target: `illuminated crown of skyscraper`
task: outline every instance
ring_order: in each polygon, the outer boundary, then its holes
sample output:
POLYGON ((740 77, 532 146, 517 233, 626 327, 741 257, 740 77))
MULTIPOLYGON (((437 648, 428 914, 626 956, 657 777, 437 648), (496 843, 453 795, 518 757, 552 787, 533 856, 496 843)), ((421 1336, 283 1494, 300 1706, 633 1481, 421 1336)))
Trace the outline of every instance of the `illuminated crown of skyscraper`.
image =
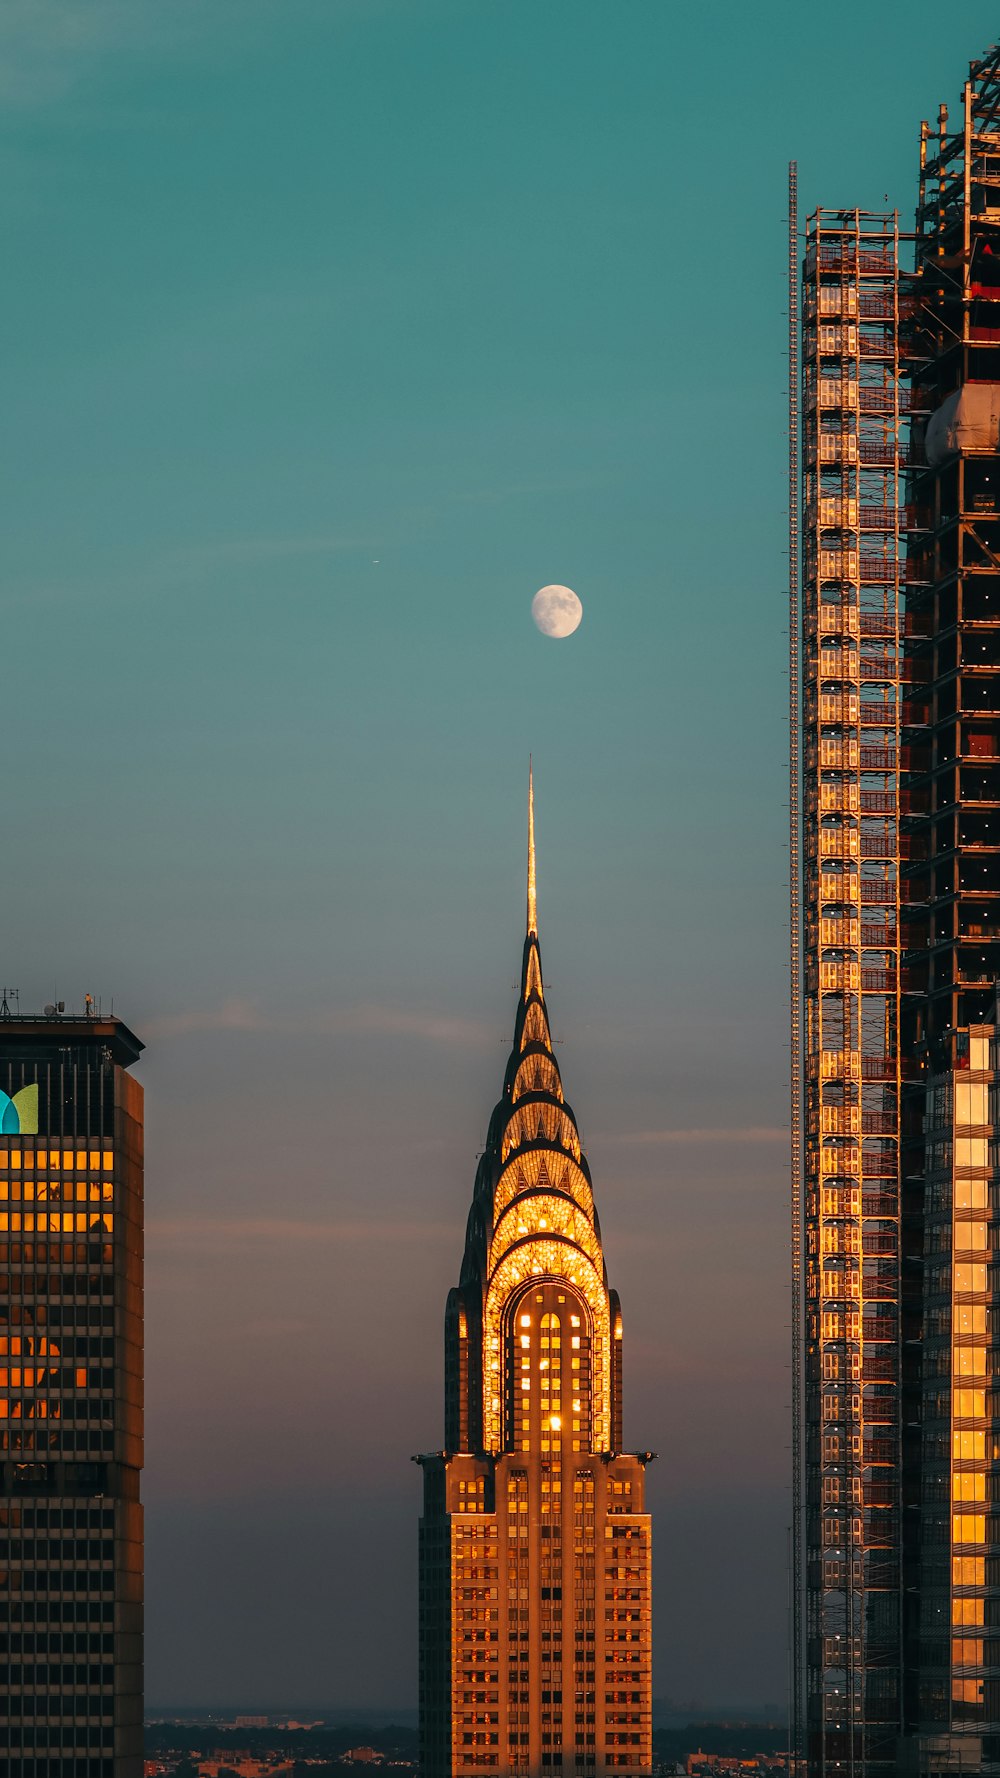
POLYGON ((459 1288, 448 1298, 447 1337, 454 1386, 448 1405, 448 1447, 500 1453, 506 1446, 508 1380, 504 1375, 505 1325, 514 1303, 533 1280, 564 1280, 586 1303, 592 1322, 594 1366, 592 1449, 602 1451, 620 1446, 620 1395, 612 1349, 621 1327, 617 1295, 609 1290, 590 1172, 572 1110, 566 1102, 549 1026, 538 938, 533 780, 529 767, 527 926, 513 1044, 505 1074, 502 1096, 494 1110, 476 1177, 459 1288))

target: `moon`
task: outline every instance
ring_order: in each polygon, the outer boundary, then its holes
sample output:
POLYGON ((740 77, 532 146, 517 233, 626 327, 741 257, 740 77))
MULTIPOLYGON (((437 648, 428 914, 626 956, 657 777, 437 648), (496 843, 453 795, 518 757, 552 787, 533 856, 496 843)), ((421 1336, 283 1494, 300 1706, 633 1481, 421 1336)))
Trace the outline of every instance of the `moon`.
POLYGON ((572 589, 562 585, 552 584, 541 588, 534 596, 531 607, 533 619, 539 631, 551 638, 559 639, 567 637, 576 631, 582 619, 583 609, 580 599, 572 589))

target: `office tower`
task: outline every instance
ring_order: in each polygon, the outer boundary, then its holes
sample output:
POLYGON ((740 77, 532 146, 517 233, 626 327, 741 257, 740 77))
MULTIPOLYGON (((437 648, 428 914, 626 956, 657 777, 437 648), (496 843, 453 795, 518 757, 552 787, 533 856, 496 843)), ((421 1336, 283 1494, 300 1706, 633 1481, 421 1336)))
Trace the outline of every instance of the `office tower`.
POLYGON ((990 1040, 1000 966, 1000 194, 1000 52, 994 50, 971 68, 956 129, 942 106, 935 131, 922 126, 910 346, 915 406, 911 495, 920 523, 910 541, 907 601, 908 702, 904 714, 909 770, 901 849, 908 931, 903 1043, 914 1077, 904 1096, 903 1209, 914 1265, 913 1450, 903 1486, 911 1547, 907 1622, 908 1710, 918 1771, 1000 1773, 1000 1397, 993 1377, 1000 1357, 997 1155, 993 1135, 995 1089, 990 1040))
POLYGON ((12 1014, 6 995, 0 1007, 0 1490, 4 1555, 0 1578, 3 1702, 0 1718, 0 1770, 12 1778, 142 1778, 142 1523, 138 1489, 142 1459, 143 1307, 142 1303, 143 1145, 142 1090, 128 1072, 144 1047, 118 1018, 12 1014))
POLYGON ((622 1451, 622 1319, 617 1297, 608 1285, 591 1179, 553 1049, 541 967, 536 914, 533 814, 529 787, 528 915, 513 1046, 477 1173, 459 1285, 449 1293, 445 1329, 445 1449, 419 1458, 425 1481, 420 1537, 420 1706, 422 1778, 481 1772, 540 1778, 542 1774, 647 1774, 651 1771, 650 1520, 644 1509, 644 1471, 651 1454, 622 1451))
MULTIPOLYGON (((792 390, 792 724, 793 1233, 796 1310, 796 1606, 796 1743, 808 1774, 1000 1774, 1000 1394, 992 1384, 999 1350, 996 988, 1000 962, 1000 500, 1000 49, 972 64, 957 129, 942 106, 935 131, 922 125, 916 229, 901 245, 895 216, 820 211, 808 222, 802 282, 801 424, 792 390)), ((797 275, 792 281, 792 361, 798 361, 797 275)))

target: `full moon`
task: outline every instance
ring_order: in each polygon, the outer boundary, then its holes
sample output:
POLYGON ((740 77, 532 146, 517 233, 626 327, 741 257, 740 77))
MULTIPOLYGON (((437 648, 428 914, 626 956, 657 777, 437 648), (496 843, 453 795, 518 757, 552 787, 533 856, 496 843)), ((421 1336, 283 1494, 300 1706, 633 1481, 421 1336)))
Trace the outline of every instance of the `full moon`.
POLYGON ((566 586, 555 584, 542 587, 532 599, 532 616, 537 627, 543 634, 552 638, 564 638, 575 632, 581 621, 583 613, 582 603, 576 593, 566 586))

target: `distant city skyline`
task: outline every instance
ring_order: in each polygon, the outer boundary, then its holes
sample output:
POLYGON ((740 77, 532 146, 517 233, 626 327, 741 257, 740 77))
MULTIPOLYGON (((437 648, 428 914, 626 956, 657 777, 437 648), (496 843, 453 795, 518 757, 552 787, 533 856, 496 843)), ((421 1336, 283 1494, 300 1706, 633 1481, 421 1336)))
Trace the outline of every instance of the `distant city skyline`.
POLYGON ((786 1671, 788 1356, 785 991, 784 171, 799 156, 803 208, 837 190, 875 206, 910 203, 915 127, 995 30, 995 8, 970 0, 957 17, 913 0, 904 31, 846 0, 836 28, 864 47, 846 83, 829 61, 827 22, 777 4, 674 10, 650 0, 611 10, 513 0, 290 0, 284 5, 41 0, 0 17, 6 337, 6 627, 18 650, 3 696, 19 755, 7 789, 18 845, 7 885, 7 980, 26 1009, 94 992, 143 1034, 147 1107, 147 1677, 149 1697, 323 1696, 330 1682, 363 1705, 416 1695, 414 1477, 405 1464, 438 1414, 438 1311, 514 1001, 523 758, 532 749, 550 801, 543 881, 558 1028, 608 1219, 608 1266, 629 1308, 628 1423, 674 1429, 648 1484, 658 1527, 654 1690, 719 1699, 781 1695, 786 1671), (530 599, 546 582, 571 585, 586 608, 578 633, 555 644, 534 631, 530 599), (356 1352, 376 1266, 393 1318, 356 1352), (402 1602, 387 1616, 368 1584, 374 1547, 402 1602), (742 118, 737 155, 720 114, 742 118))

